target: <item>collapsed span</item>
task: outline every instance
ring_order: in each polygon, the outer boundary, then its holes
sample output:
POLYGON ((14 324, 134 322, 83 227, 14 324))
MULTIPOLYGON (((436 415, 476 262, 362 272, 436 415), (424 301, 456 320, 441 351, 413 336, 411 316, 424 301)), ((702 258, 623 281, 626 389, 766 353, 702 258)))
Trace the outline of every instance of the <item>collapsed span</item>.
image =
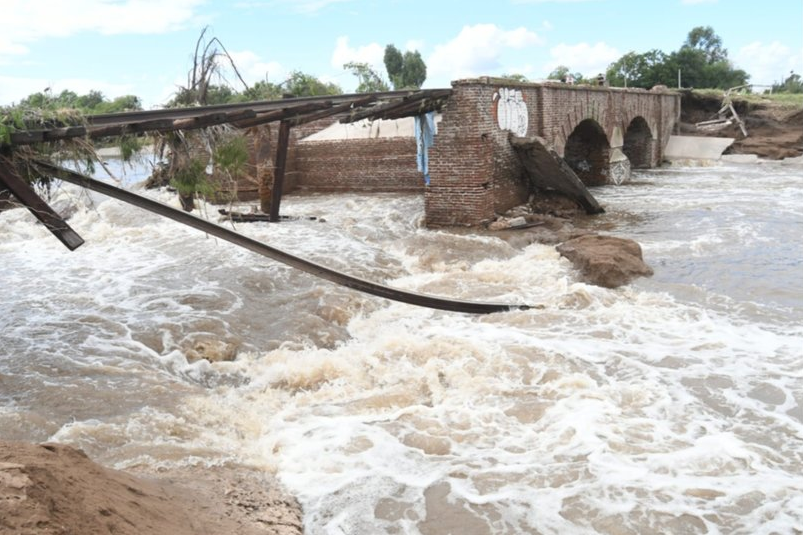
POLYGON ((331 282, 373 295, 396 301, 435 309, 476 314, 480 314, 531 309, 528 305, 471 302, 421 294, 386 286, 342 273, 275 248, 208 221, 147 198, 67 169, 55 166, 46 162, 39 161, 35 164, 42 170, 67 182, 95 191, 160 215, 214 236, 254 252, 331 282))

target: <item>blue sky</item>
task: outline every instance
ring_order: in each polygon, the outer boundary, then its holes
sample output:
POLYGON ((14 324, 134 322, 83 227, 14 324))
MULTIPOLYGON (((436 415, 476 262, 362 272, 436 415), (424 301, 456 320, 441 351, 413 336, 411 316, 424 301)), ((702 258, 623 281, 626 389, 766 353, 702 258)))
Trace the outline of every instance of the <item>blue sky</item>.
POLYGON ((343 62, 360 61, 371 63, 383 71, 382 56, 385 44, 420 51, 429 69, 425 87, 448 87, 451 79, 518 72, 534 80, 543 79, 560 63, 586 75, 595 75, 628 51, 643 52, 655 48, 668 52, 678 49, 693 26, 710 25, 722 39, 735 65, 749 72, 755 84, 771 84, 793 71, 803 74, 803 0, 437 0, 53 0, 0 0, 0 105, 15 102, 36 91, 70 89, 80 94, 98 88, 108 97, 137 94, 148 108, 163 104, 186 78, 194 45, 203 26, 210 25, 209 35, 219 38, 234 57, 249 84, 264 78, 280 83, 291 70, 300 70, 339 84, 346 91, 353 91, 357 79, 342 69, 343 62))

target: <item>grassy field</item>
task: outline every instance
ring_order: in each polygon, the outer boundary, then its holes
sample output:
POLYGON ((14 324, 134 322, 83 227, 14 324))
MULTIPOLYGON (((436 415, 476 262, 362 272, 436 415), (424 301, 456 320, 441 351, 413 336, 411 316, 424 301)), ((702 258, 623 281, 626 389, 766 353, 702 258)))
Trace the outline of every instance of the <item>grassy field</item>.
MULTIPOLYGON (((737 93, 732 95, 733 100, 743 100, 752 103, 772 103, 780 107, 792 109, 803 108, 803 94, 781 93, 766 94, 756 93, 737 93)), ((718 89, 696 89, 692 92, 705 96, 722 98, 724 95, 724 90, 718 89)))

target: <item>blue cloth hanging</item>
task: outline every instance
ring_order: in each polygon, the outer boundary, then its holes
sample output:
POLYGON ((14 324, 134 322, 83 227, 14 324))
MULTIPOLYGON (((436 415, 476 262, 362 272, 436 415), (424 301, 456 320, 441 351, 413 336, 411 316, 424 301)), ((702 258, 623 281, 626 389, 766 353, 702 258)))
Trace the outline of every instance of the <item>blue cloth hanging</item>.
POLYGON ((415 134, 417 149, 417 169, 424 174, 425 184, 429 186, 430 180, 428 165, 428 150, 434 143, 434 137, 437 132, 435 121, 435 112, 429 112, 415 118, 415 134))

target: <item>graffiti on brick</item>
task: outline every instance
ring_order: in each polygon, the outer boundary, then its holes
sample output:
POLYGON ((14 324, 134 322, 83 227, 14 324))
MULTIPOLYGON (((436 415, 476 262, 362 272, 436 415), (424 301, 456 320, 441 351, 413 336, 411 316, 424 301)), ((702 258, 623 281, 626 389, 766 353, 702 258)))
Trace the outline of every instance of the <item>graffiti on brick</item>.
POLYGON ((612 180, 616 185, 620 185, 628 179, 630 174, 630 166, 629 161, 625 159, 620 161, 614 162, 611 165, 610 175, 612 180))
POLYGON ((498 124, 500 129, 510 131, 518 136, 523 137, 527 135, 528 125, 528 114, 527 105, 520 90, 505 88, 500 88, 494 93, 493 98, 494 108, 498 124))

